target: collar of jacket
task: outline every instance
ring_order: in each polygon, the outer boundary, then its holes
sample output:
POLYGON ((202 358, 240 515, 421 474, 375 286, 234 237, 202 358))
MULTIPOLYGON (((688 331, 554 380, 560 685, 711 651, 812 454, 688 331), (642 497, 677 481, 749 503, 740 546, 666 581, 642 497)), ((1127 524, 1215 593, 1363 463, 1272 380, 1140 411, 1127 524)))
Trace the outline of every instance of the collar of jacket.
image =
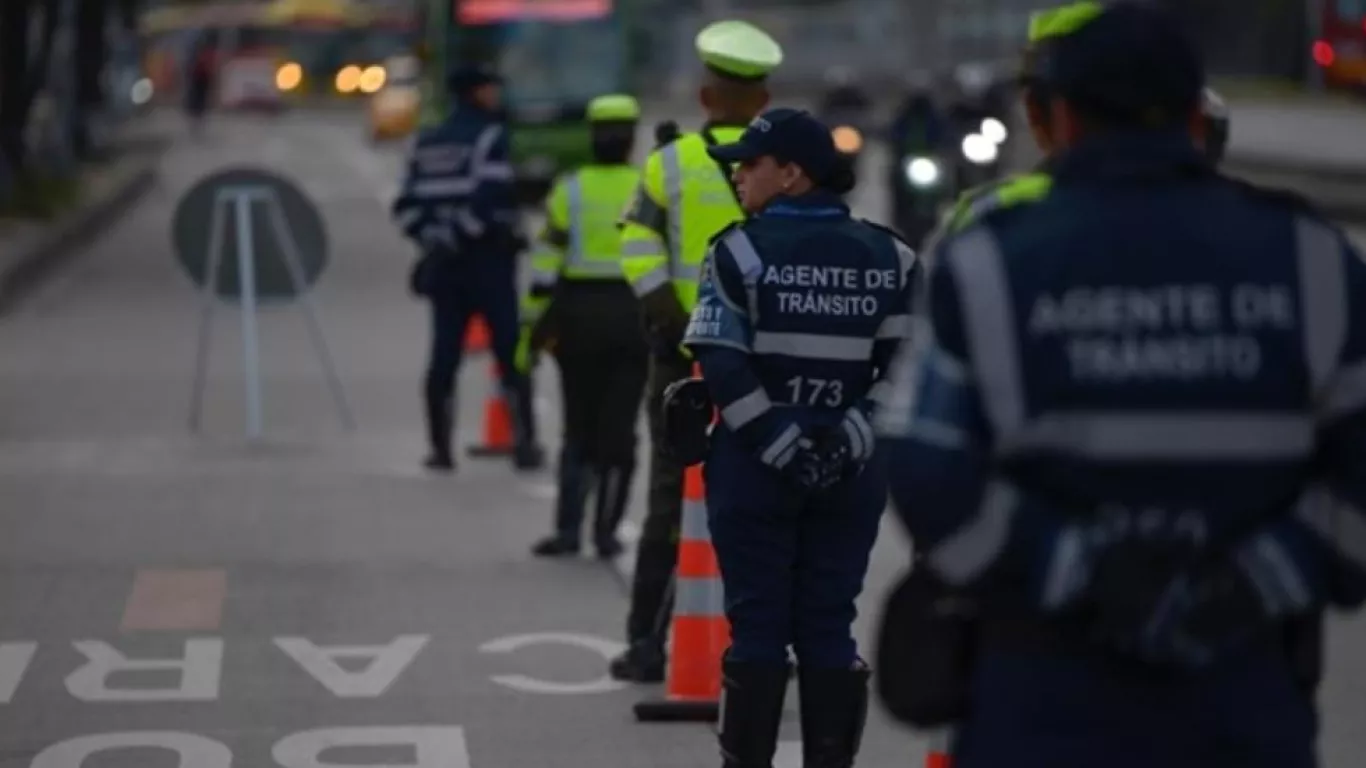
POLYGON ((457 99, 455 106, 454 115, 465 116, 474 116, 484 120, 490 121, 501 120, 506 113, 504 110, 488 110, 470 100, 457 99))
POLYGON ((1186 132, 1182 130, 1120 132, 1089 138, 1049 159, 1047 164, 1056 180, 1114 178, 1155 179, 1197 175, 1211 172, 1212 168, 1186 132))
POLYGON ((700 127, 699 132, 704 132, 719 128, 732 128, 742 130, 748 127, 748 123, 736 123, 708 120, 700 127))
POLYGON ((763 217, 785 216, 796 217, 847 217, 850 213, 850 209, 843 199, 832 193, 817 189, 798 196, 781 195, 773 199, 757 215, 763 217))

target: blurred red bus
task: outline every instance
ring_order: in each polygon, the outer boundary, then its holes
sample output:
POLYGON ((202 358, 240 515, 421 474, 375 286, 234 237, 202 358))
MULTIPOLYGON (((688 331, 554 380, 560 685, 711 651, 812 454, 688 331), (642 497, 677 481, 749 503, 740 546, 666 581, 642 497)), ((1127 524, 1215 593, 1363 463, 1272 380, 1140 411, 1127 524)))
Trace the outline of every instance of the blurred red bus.
POLYGON ((1366 89, 1366 0, 1321 0, 1323 15, 1320 21, 1319 37, 1312 45, 1312 58, 1320 69, 1327 84, 1334 86, 1354 89, 1366 89))

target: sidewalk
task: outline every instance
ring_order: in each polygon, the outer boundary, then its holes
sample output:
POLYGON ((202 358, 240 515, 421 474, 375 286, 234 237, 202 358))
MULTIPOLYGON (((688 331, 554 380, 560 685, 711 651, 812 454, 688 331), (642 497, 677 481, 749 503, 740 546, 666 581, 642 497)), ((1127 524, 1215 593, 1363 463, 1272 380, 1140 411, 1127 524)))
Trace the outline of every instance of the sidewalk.
POLYGON ((1232 127, 1229 154, 1231 162, 1269 166, 1296 166, 1301 170, 1334 177, 1347 176, 1366 181, 1366 104, 1358 105, 1333 101, 1291 101, 1266 98, 1233 100, 1230 104, 1232 127))
POLYGON ((143 124, 129 127, 116 141, 116 151, 110 159, 84 168, 81 176, 82 199, 75 207, 50 220, 0 219, 0 314, 4 313, 25 289, 77 251, 82 244, 96 235, 136 202, 153 185, 161 155, 169 143, 167 137, 143 124))

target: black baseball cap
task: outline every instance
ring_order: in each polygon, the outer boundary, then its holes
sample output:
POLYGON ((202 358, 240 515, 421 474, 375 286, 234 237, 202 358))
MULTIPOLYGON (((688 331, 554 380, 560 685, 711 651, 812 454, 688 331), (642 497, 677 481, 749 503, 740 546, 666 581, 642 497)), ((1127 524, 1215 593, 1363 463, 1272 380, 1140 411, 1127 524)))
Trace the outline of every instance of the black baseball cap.
POLYGON ((1043 41, 1036 52, 1035 75, 1058 96, 1096 111, 1123 118, 1178 122, 1199 106, 1206 76, 1199 52, 1171 12, 1137 0, 1118 0, 1107 3, 1077 3, 1097 7, 1100 13, 1071 32, 1043 41))
POLYGON ((710 157, 723 162, 743 162, 769 156, 786 163, 795 163, 814 181, 821 183, 827 182, 839 167, 840 156, 834 143, 831 130, 823 123, 806 111, 789 108, 775 108, 766 111, 752 121, 739 139, 734 143, 712 146, 707 150, 710 157))

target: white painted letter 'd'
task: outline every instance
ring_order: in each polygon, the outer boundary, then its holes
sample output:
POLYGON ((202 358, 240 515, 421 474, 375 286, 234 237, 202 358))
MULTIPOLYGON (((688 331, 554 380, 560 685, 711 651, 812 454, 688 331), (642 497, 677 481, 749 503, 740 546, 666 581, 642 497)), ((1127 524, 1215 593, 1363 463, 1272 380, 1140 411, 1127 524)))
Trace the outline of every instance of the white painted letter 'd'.
POLYGON ((180 659, 130 659, 107 643, 100 641, 78 641, 72 645, 87 658, 86 663, 69 675, 65 682, 68 691, 76 698, 90 702, 212 701, 218 697, 220 676, 224 645, 219 638, 186 639, 184 657, 180 659), (114 672, 158 672, 167 670, 179 671, 179 684, 173 688, 110 688, 107 680, 114 672))
POLYGON ((272 751, 273 760, 284 768, 471 768, 464 730, 460 727, 397 726, 393 727, 350 727, 319 729, 291 734, 277 742, 272 751), (323 762, 322 757, 327 750, 354 747, 390 747, 411 747, 414 762, 363 765, 353 762, 323 762))
MULTIPOLYGON (((77 737, 51 745, 38 754, 30 764, 30 768, 81 768, 86 760, 97 753, 134 748, 154 748, 172 751, 177 754, 176 768, 231 768, 232 754, 228 747, 212 739, 189 733, 164 731, 102 733, 77 737)), ((157 765, 170 765, 159 761, 157 765)))
POLYGON ((389 645, 369 646, 343 646, 321 647, 302 637, 284 637, 275 639, 275 644, 332 693, 339 698, 379 697, 391 686, 429 641, 429 635, 406 635, 395 638, 389 645), (341 666, 342 659, 368 659, 364 669, 356 672, 349 672, 341 666))

